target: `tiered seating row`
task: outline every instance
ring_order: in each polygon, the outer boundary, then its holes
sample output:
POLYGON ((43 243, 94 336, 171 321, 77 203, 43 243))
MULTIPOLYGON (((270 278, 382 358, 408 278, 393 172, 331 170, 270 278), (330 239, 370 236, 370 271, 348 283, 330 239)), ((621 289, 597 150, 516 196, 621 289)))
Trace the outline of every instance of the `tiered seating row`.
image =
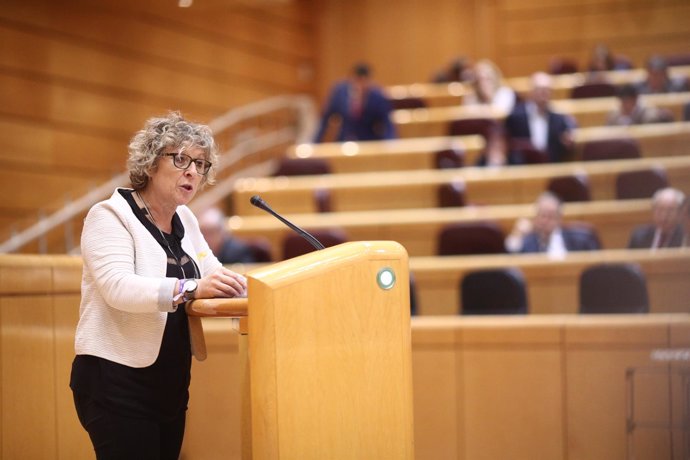
MULTIPOLYGON (((453 106, 394 110, 392 117, 398 128, 400 138, 413 137, 436 136, 448 134, 450 122, 454 120, 482 118, 501 120, 505 118, 507 114, 488 106, 476 105, 453 106)), ((620 101, 615 97, 600 97, 585 99, 566 99, 552 101, 553 111, 561 113, 571 115, 579 127, 605 126, 609 114, 617 109, 620 101)), ((641 95, 640 99, 643 103, 670 110, 676 120, 682 120, 684 106, 690 102, 690 92, 677 93, 641 95)))
MULTIPOLYGON (((326 160, 334 173, 364 172, 396 170, 413 170, 434 168, 435 153, 444 149, 457 148, 464 150, 465 165, 475 165, 485 144, 483 137, 476 136, 436 136, 416 138, 406 138, 393 141, 374 141, 339 143, 305 144, 291 147, 288 151, 288 156, 296 158, 322 158, 326 160)), ((690 122, 675 122, 671 123, 629 126, 577 128, 573 133, 577 158, 586 142, 605 139, 632 138, 636 140, 644 157, 675 156, 690 154, 690 122)))
POLYGON ((415 278, 420 313, 426 315, 450 315, 459 313, 462 309, 459 286, 462 278, 471 271, 509 266, 519 268, 525 276, 528 294, 529 313, 537 314, 573 314, 578 312, 579 298, 579 277, 582 271, 589 266, 600 263, 629 262, 638 263, 645 275, 650 299, 650 313, 669 312, 688 313, 688 299, 690 295, 690 283, 686 282, 690 274, 690 249, 668 249, 656 251, 610 249, 610 250, 570 253, 563 259, 551 259, 544 254, 488 255, 477 257, 448 256, 444 257, 413 257, 410 261, 410 268, 415 278))
MULTIPOLYGON (((408 85, 395 85, 386 88, 387 93, 392 99, 421 98, 430 106, 440 106, 458 104, 463 96, 473 91, 470 85, 458 82, 450 83, 416 83, 408 85)), ((590 78, 590 74, 583 72, 552 76, 552 98, 557 99, 566 99, 570 97, 572 89, 585 83, 590 78)), ((636 69, 601 72, 597 74, 597 79, 602 79, 615 85, 634 84, 642 82, 646 76, 646 69, 636 69)), ((504 83, 520 94, 524 94, 530 91, 530 77, 515 77, 505 79, 504 83)), ((690 77, 690 66, 669 67, 669 74, 673 77, 690 77)))
POLYGON ((651 158, 518 166, 503 169, 467 168, 440 170, 403 171, 379 173, 339 174, 319 176, 284 177, 269 179, 248 179, 239 181, 233 195, 235 213, 240 216, 256 215, 263 212, 249 204, 250 197, 258 193, 277 210, 288 213, 304 213, 315 212, 314 190, 319 188, 330 192, 333 211, 339 212, 373 210, 394 210, 416 208, 438 208, 438 187, 458 180, 464 184, 467 202, 479 205, 490 205, 530 203, 546 188, 549 180, 554 177, 581 174, 588 175, 593 200, 615 200, 615 178, 620 172, 642 170, 657 167, 665 169, 671 184, 684 190, 690 190, 690 156, 683 157, 651 158))
MULTIPOLYGON (((435 169, 437 152, 448 149, 462 150, 465 165, 475 165, 486 144, 480 136, 447 136, 451 120, 489 118, 499 121, 507 116, 486 106, 440 106, 431 103, 429 108, 398 110, 392 114, 401 134, 401 140, 299 145, 287 152, 292 158, 318 158, 326 160, 334 174, 239 180, 233 193, 234 216, 229 223, 234 234, 241 238, 264 236, 270 241, 275 261, 282 258, 283 240, 292 231, 270 216, 263 215, 249 204, 249 198, 257 193, 296 223, 311 231, 334 229, 343 230, 349 240, 396 240, 406 247, 411 257, 410 266, 416 284, 420 314, 455 314, 460 311, 459 282, 471 270, 510 266, 521 268, 526 275, 532 313, 576 313, 578 309, 578 277, 585 267, 602 262, 639 262, 654 288, 650 290, 652 311, 687 311, 686 303, 676 300, 687 295, 681 282, 688 269, 682 265, 690 255, 686 250, 667 250, 672 262, 659 267, 657 252, 625 250, 631 229, 651 220, 651 199, 616 201, 615 179, 622 173, 656 169, 664 170, 671 185, 684 190, 690 190, 690 121, 627 127, 604 127, 608 115, 619 107, 617 97, 574 100, 557 98, 552 103, 555 111, 572 115, 579 127, 574 132, 575 160, 583 158, 582 152, 589 142, 607 139, 633 139, 639 145, 643 158, 638 159, 515 166, 506 168, 475 168, 435 169), (561 260, 549 259, 546 255, 438 256, 438 235, 447 224, 493 221, 507 235, 517 219, 534 216, 533 201, 554 177, 587 176, 593 201, 564 204, 564 222, 586 222, 594 227, 605 250, 569 254, 561 260), (447 184, 457 184, 469 205, 462 207, 440 208, 438 189, 447 184), (322 204, 317 198, 328 197, 327 213, 316 212, 322 204)), ((677 120, 682 118, 683 107, 690 102, 690 93, 643 95, 643 103, 670 109, 677 120)), ((582 74, 554 78, 560 96, 585 80, 582 74)), ((642 80, 645 71, 611 74, 611 83, 618 84, 642 80)), ((529 78, 512 80, 511 84, 520 92, 528 91, 529 78)), ((468 89, 462 85, 451 84, 444 87, 460 98, 468 89)), ((423 85, 410 87, 419 93, 394 97, 424 97, 423 85)), ((442 86, 426 87, 443 99, 442 86)), ((690 72, 690 67, 674 72, 690 72)))
MULTIPOLYGON (((412 257, 437 255, 437 237, 442 227, 450 223, 489 221, 497 222, 506 235, 518 218, 533 216, 534 210, 533 204, 513 205, 499 205, 482 207, 406 209, 288 215, 289 219, 308 230, 321 230, 335 228, 343 228, 349 240, 392 240, 401 243, 412 257)), ((587 222, 595 227, 605 248, 626 248, 630 231, 637 225, 648 222, 650 218, 650 200, 606 201, 571 203, 564 204, 564 221, 587 222)), ((272 216, 262 215, 231 218, 230 225, 235 236, 242 238, 251 238, 260 235, 266 237, 272 245, 274 261, 282 256, 280 252, 284 238, 292 231, 272 216)))

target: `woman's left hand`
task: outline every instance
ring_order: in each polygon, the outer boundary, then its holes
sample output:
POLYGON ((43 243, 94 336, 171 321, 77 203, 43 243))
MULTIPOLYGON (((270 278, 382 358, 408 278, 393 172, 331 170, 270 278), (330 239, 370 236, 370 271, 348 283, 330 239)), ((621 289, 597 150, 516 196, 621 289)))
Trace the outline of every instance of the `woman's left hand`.
POLYGON ((210 274, 198 280, 198 284, 195 298, 221 298, 246 296, 247 290, 247 282, 245 277, 224 267, 220 267, 210 274))

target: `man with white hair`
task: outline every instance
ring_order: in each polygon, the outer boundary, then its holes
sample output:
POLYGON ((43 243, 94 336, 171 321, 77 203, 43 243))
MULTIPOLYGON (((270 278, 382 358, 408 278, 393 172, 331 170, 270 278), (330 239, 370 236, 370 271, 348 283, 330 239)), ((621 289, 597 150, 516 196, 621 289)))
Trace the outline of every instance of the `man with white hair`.
POLYGON ((680 214, 685 197, 683 193, 679 190, 670 187, 658 190, 653 196, 652 201, 652 223, 639 226, 632 232, 628 247, 633 249, 636 248, 649 248, 653 249, 671 247, 680 247, 683 239, 683 231, 680 222, 680 214))
POLYGON ((521 219, 516 223, 515 227, 505 242, 506 249, 510 252, 535 253, 542 252, 552 257, 561 257, 572 251, 587 251, 600 249, 600 244, 594 233, 584 227, 563 226, 562 218, 563 214, 562 207, 563 203, 559 197, 551 192, 545 191, 537 199, 535 205, 535 215, 531 222, 521 219))
POLYGON ((254 254, 249 246, 236 238, 232 238, 231 234, 226 226, 226 216, 218 207, 210 207, 200 214, 198 221, 200 229, 211 250, 218 260, 224 264, 241 263, 251 263, 255 262, 254 254))

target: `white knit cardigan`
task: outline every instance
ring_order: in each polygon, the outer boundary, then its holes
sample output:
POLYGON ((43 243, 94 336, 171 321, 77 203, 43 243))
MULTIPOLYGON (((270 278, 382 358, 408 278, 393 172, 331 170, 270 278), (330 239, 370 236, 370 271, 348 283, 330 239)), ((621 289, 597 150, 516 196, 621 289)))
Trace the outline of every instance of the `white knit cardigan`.
MULTIPOLYGON (((85 354, 97 356, 132 367, 147 367, 155 361, 159 353, 168 312, 173 311, 173 294, 177 278, 166 278, 167 262, 166 252, 134 214, 129 204, 117 189, 110 198, 93 206, 85 219, 81 241, 83 268, 81 292, 80 316, 76 331, 75 344, 76 354, 85 354)), ((197 220, 188 207, 180 206, 177 211, 185 230, 181 248, 194 259, 200 269, 202 278, 222 265, 212 253, 200 232, 197 220)))

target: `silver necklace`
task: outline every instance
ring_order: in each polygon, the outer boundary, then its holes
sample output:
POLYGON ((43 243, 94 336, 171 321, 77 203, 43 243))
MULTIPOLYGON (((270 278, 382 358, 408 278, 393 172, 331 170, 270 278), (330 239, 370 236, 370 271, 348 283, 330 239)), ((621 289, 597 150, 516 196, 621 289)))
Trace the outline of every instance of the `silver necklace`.
MULTIPOLYGON (((183 279, 187 279, 185 271, 181 262, 177 257, 173 251, 168 240, 162 231, 157 223, 146 202, 142 195, 137 191, 136 192, 143 204, 148 216, 158 231, 162 238, 168 250, 175 261, 182 271, 183 279)), ((193 264, 195 275, 198 279, 198 274, 195 266, 193 264)))

